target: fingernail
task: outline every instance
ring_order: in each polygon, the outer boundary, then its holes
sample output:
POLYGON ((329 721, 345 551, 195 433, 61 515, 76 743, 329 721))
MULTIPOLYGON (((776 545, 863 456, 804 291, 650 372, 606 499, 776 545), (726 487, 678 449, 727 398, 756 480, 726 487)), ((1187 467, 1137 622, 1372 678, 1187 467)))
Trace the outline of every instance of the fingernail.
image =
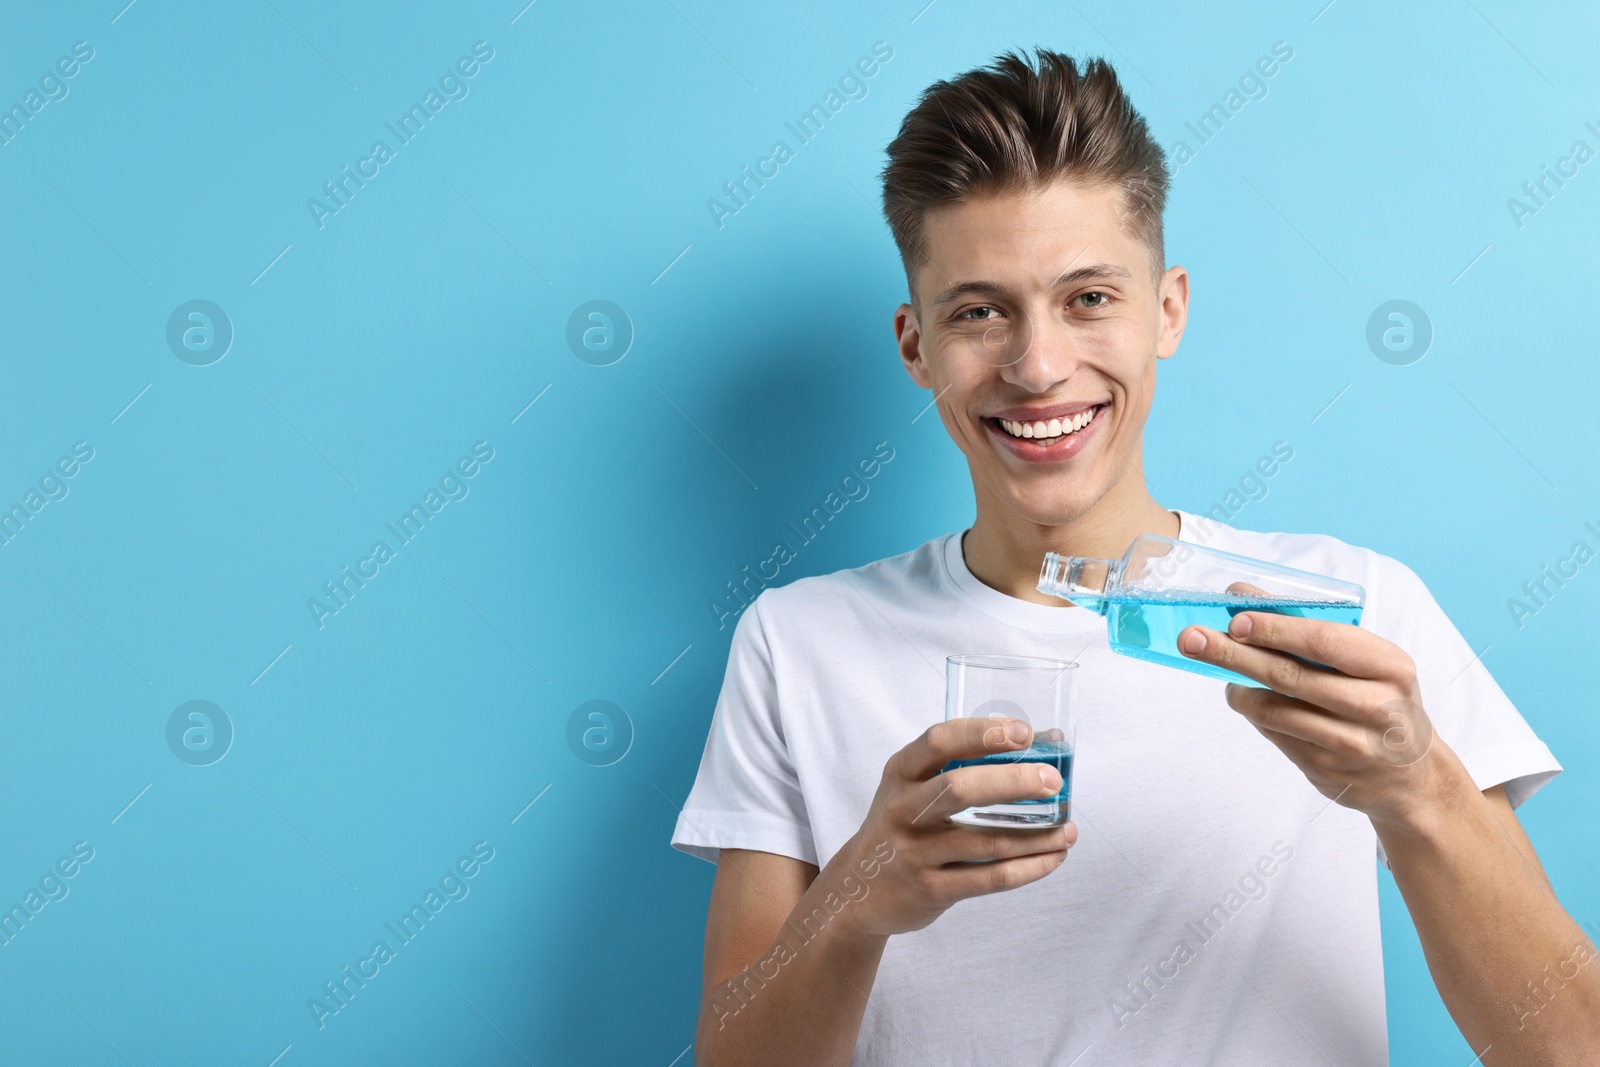
POLYGON ((1020 720, 1013 720, 1006 726, 1006 733, 1009 740, 1015 743, 1022 743, 1028 739, 1030 732, 1028 725, 1020 720))
POLYGON ((1051 768, 1044 766, 1040 766, 1038 770, 1039 776, 1042 784, 1048 788, 1054 789, 1057 788, 1058 782, 1052 780, 1056 773, 1051 768))
POLYGON ((1196 629, 1189 632, 1182 640, 1182 651, 1190 655, 1195 655, 1203 652, 1206 646, 1206 638, 1203 632, 1196 629))
POLYGON ((1229 630, 1233 636, 1243 638, 1248 637, 1253 629, 1253 622, 1249 614, 1240 614, 1232 619, 1229 630))

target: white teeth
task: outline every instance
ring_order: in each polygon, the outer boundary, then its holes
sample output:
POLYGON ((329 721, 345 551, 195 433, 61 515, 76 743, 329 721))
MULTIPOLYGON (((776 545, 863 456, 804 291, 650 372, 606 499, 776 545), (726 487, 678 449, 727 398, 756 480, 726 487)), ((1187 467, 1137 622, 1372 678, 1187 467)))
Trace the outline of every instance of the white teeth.
POLYGON ((1027 439, 1051 439, 1078 432, 1092 421, 1100 408, 1096 407, 1085 410, 1067 419, 1056 419, 1026 423, 1007 420, 999 420, 1006 432, 1012 436, 1027 439))

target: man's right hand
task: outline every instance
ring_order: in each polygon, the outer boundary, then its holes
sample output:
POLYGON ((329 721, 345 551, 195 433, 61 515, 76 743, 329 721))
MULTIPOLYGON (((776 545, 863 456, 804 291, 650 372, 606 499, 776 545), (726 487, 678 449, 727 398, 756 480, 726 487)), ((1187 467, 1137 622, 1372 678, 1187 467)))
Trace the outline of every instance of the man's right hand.
POLYGON ((1010 889, 1036 881, 1059 867, 1079 835, 1074 824, 1045 829, 981 828, 950 822, 948 816, 970 807, 1049 797, 1061 790, 1061 776, 1055 768, 1039 763, 970 766, 939 774, 951 760, 968 760, 1027 747, 1033 734, 1027 722, 1006 718, 960 718, 936 724, 889 759, 863 826, 827 867, 867 883, 868 891, 839 916, 862 933, 885 936, 925 928, 959 900, 1010 889))

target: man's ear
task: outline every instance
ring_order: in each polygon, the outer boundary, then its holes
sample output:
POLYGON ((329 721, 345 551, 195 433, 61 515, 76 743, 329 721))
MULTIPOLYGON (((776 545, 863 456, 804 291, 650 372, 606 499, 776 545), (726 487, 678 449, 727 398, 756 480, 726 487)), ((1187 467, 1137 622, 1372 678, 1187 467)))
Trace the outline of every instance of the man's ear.
POLYGON ((913 381, 921 388, 931 388, 931 379, 921 352, 922 337, 917 312, 911 304, 902 304, 897 308, 893 322, 897 343, 903 364, 913 381))
POLYGON ((1171 357, 1176 352, 1186 327, 1189 292, 1187 271, 1182 266, 1175 266, 1168 269, 1163 276, 1158 289, 1159 301, 1160 330, 1156 350, 1157 357, 1163 359, 1171 357))

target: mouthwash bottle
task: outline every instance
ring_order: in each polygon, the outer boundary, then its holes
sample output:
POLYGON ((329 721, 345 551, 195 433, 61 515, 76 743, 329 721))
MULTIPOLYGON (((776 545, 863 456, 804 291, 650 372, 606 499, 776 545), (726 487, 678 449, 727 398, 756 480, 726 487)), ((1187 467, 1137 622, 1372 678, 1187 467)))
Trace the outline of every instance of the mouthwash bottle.
POLYGON ((1231 617, 1247 610, 1359 625, 1365 594, 1361 585, 1148 533, 1138 536, 1120 560, 1046 554, 1037 589, 1096 611, 1107 619, 1110 646, 1114 652, 1248 686, 1265 686, 1238 673, 1188 658, 1177 649, 1177 637, 1187 626, 1200 625, 1226 634, 1231 617))

